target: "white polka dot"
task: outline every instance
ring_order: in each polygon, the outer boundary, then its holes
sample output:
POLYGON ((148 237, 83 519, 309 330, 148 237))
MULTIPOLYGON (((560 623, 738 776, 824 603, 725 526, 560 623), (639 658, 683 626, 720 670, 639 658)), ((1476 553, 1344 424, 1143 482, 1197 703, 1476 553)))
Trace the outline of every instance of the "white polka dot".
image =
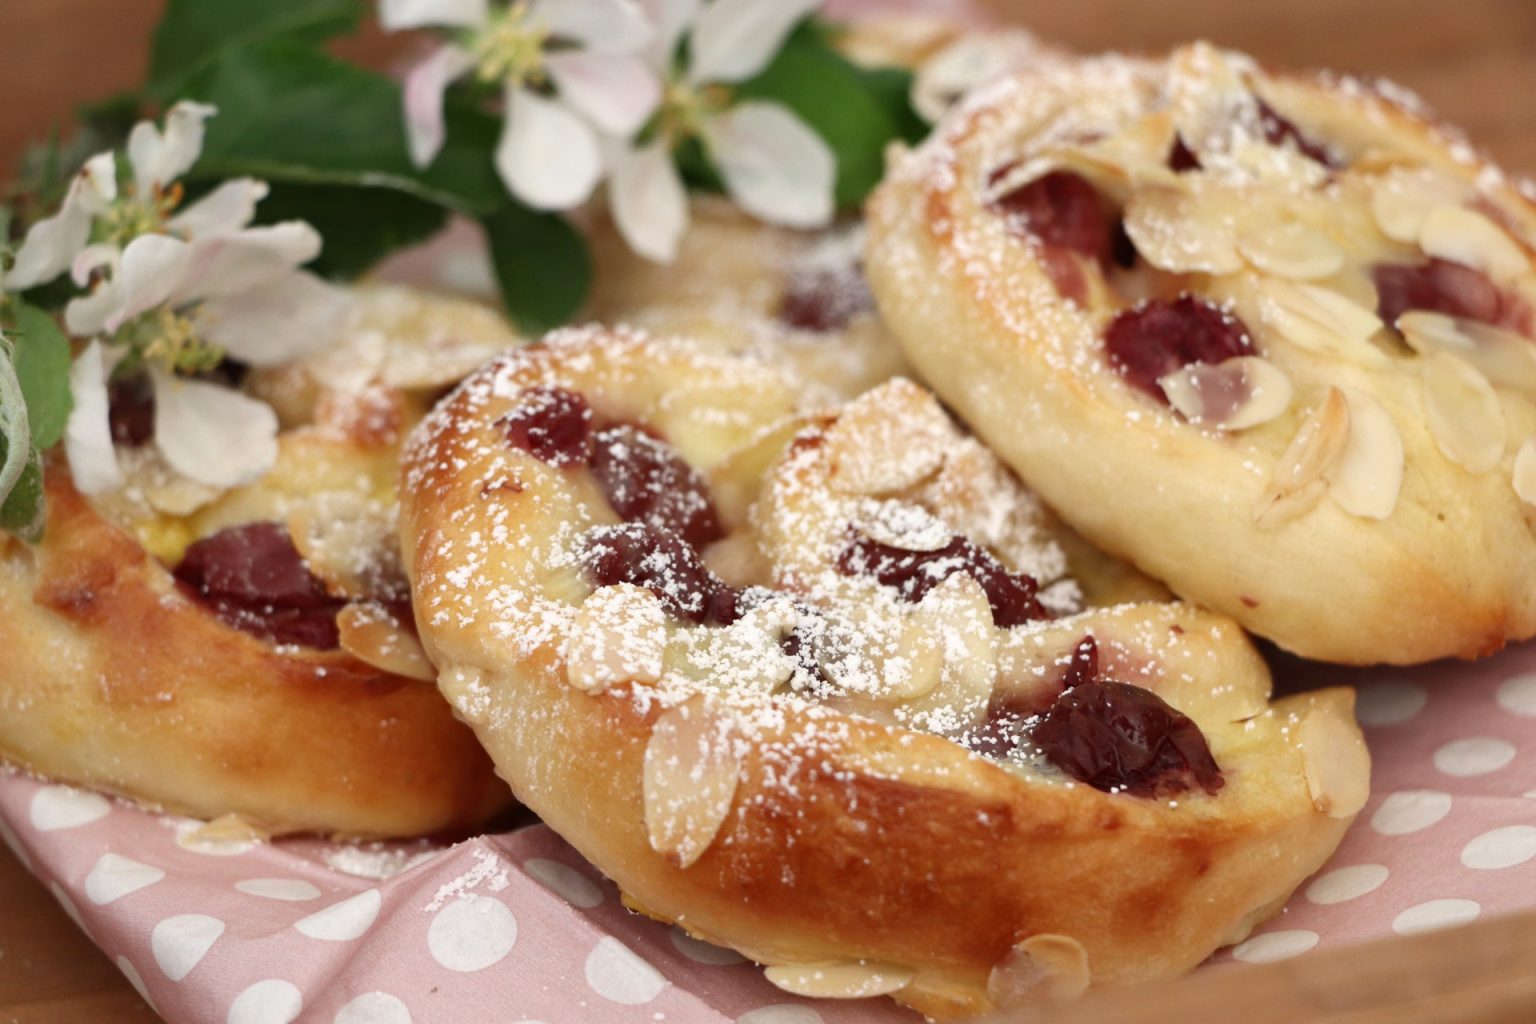
POLYGON ((142 977, 134 965, 125 956, 118 956, 115 960, 115 964, 141 998, 153 1009, 154 1005, 142 977))
POLYGON ((1477 902, 1464 899, 1439 899, 1425 902, 1406 909, 1397 915, 1392 922, 1392 930, 1399 935, 1407 935, 1469 923, 1479 916, 1481 909, 1477 902))
POLYGON ((320 889, 311 883, 303 880, 276 878, 258 878, 239 881, 234 885, 237 890, 246 894, 279 901, 301 902, 319 898, 322 894, 320 889))
POLYGON ((1320 938, 1317 933, 1309 930, 1290 930, 1271 932, 1251 938, 1232 949, 1234 959, 1250 963, 1265 963, 1287 959, 1304 953, 1316 946, 1320 938))
POLYGON ((1335 869, 1316 878, 1308 887, 1305 894, 1307 899, 1315 904, 1330 905, 1352 900, 1369 893, 1380 887, 1390 877, 1387 866, 1376 864, 1361 864, 1335 869))
POLYGON ((378 890, 368 890, 316 912, 296 922, 294 928, 301 934, 314 939, 330 941, 352 941, 363 935, 375 922, 381 906, 381 898, 378 890))
POLYGON ((1523 798, 1528 799, 1536 800, 1536 790, 1531 790, 1522 794, 1523 798))
POLYGON ((268 979, 256 983, 243 990, 232 1003, 227 1018, 227 1024, 289 1024, 299 1016, 303 1006, 302 994, 296 986, 286 980, 268 979))
POLYGON ((1507 741, 1489 737, 1475 737, 1451 742, 1439 748, 1434 755, 1434 765, 1441 772, 1448 775, 1464 777, 1490 773, 1507 765, 1515 756, 1515 747, 1507 741))
POLYGON ((824 1024, 824 1020, 820 1014, 806 1006, 791 1004, 782 1004, 765 1007, 750 1011, 737 1018, 736 1024, 824 1024))
POLYGON ((1536 826, 1517 825, 1495 829, 1478 836, 1466 844, 1461 853, 1461 863, 1468 868, 1487 870, 1507 868, 1527 862, 1536 856, 1536 826))
POLYGON ((1446 818, 1452 807, 1452 797, 1448 793, 1429 790, 1413 790, 1389 794, 1371 817, 1371 827, 1379 834, 1389 836, 1406 835, 1429 827, 1446 818))
POLYGON ((71 898, 55 881, 49 884, 49 890, 66 914, 80 929, 88 935, 90 934, 85 922, 77 907, 71 898))
POLYGON ((1511 713, 1523 716, 1536 717, 1536 673, 1526 673, 1511 677, 1500 685, 1496 698, 1500 707, 1511 713))
POLYGON ((517 923, 510 910, 497 899, 481 896, 474 896, 449 903, 437 912, 429 928, 427 940, 430 953, 440 965, 451 970, 465 973, 482 970, 502 960, 513 949, 517 936, 517 923))
POLYGON ((157 883, 166 877, 165 870, 110 852, 102 855, 87 876, 84 886, 88 899, 98 905, 106 905, 122 897, 157 883))
POLYGON ((654 1000, 666 987, 667 981, 653 966, 617 939, 610 936, 602 938, 586 958, 584 969, 586 979, 592 990, 605 999, 623 1005, 641 1005, 654 1000))
POLYGON ((690 959, 700 963, 712 965, 731 965, 745 962, 744 958, 732 950, 696 939, 674 925, 669 931, 672 944, 679 952, 690 959))
POLYGON ((31 801, 29 815, 32 826, 40 831, 51 831, 78 827, 95 822, 110 813, 111 803, 99 794, 62 785, 51 785, 38 790, 31 801))
POLYGON ((20 839, 4 819, 0 817, 0 841, 3 841, 20 862, 30 870, 32 865, 29 857, 22 845, 20 839))
POLYGON ((532 858, 524 862, 524 868, 533 878, 574 906, 582 908, 596 907, 603 902, 603 893, 600 886, 578 870, 557 861, 541 858, 532 858))
POLYGON ((397 997, 381 991, 374 991, 358 996, 346 1004, 333 1018, 333 1024, 411 1024, 412 1018, 407 1006, 397 997))
POLYGON ((156 925, 151 934, 151 950, 157 963, 165 975, 172 981, 181 981, 194 969, 225 930, 224 922, 211 916, 199 914, 185 914, 167 918, 156 925))
POLYGON ((1427 693, 1421 685, 1404 680, 1392 680, 1361 686, 1357 693, 1356 716, 1361 725, 1376 727, 1393 726, 1409 720, 1419 713, 1427 703, 1427 693))

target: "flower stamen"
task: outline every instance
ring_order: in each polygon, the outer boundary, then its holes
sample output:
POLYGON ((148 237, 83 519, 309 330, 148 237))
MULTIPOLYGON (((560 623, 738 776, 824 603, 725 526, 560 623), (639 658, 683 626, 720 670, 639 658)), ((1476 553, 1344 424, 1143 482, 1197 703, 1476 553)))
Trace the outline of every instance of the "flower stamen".
POLYGON ((519 1, 493 17, 469 39, 468 48, 477 60, 476 77, 483 82, 519 86, 538 86, 545 80, 544 50, 549 38, 549 30, 527 21, 528 3, 519 1))

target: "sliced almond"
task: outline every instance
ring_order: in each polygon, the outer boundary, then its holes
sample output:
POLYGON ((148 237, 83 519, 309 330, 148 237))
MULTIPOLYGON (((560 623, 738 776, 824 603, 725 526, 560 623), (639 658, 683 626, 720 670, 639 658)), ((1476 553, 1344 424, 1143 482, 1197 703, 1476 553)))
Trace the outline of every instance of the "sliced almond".
POLYGON ((1517 453, 1514 461, 1512 483, 1517 496, 1527 504, 1536 505, 1536 438, 1531 438, 1523 442, 1517 453))
POLYGON ((288 518, 289 532, 294 545, 312 573, 324 582, 331 591, 356 597, 366 597, 378 592, 380 581, 404 581, 394 512, 356 492, 335 491, 323 493, 295 508, 288 518))
POLYGON ((1449 459, 1471 472, 1481 473, 1492 469, 1502 459, 1507 437, 1506 426, 1499 398, 1487 378, 1465 361, 1444 351, 1425 356, 1420 362, 1427 423, 1440 451, 1449 459))
POLYGON ((1389 358, 1368 341, 1384 325, 1375 314, 1335 291, 1317 286, 1265 278, 1260 285, 1259 307, 1262 321, 1287 342, 1314 353, 1370 367, 1390 366, 1389 358))
POLYGON ((947 736, 968 730, 983 718, 995 682, 997 654, 994 621, 986 591, 968 573, 955 572, 924 596, 913 616, 943 657, 939 684, 903 709, 919 727, 947 736))
POLYGON ((435 681, 437 674, 415 633, 398 622, 382 606, 369 602, 348 604, 336 616, 340 647, 367 664, 399 676, 427 681, 435 681))
POLYGON ((1332 387, 1323 401, 1308 417, 1276 464, 1269 486, 1254 505, 1254 517, 1260 527, 1275 528, 1298 517, 1311 509, 1327 490, 1326 476, 1339 460, 1347 444, 1350 431, 1349 405, 1342 392, 1332 387))
MULTIPOLYGON (((931 123, 936 122, 950 106, 971 90, 1008 70, 1037 64, 1050 59, 1056 54, 1031 34, 1021 29, 983 32, 966 32, 922 63, 914 75, 910 96, 914 110, 931 123)), ((879 24, 879 19, 870 19, 871 27, 879 24)))
POLYGON ((1345 256, 1343 249, 1324 233, 1294 220, 1276 219, 1270 216, 1257 216, 1245 219, 1237 231, 1236 242, 1240 254, 1253 266, 1264 273, 1295 280, 1310 280, 1327 277, 1338 272, 1344 266, 1345 256))
POLYGON ((1350 818, 1360 811, 1369 796, 1370 764, 1368 751, 1359 731, 1350 723, 1334 714, 1315 709, 1307 713, 1299 726, 1297 739, 1302 751, 1305 777, 1314 808, 1333 818, 1350 818))
POLYGON ((1170 273, 1192 273, 1223 274, 1235 272, 1244 266, 1235 242, 1236 205, 1226 193, 1213 190, 1191 191, 1169 188, 1153 187, 1140 190, 1131 198, 1125 213, 1124 227, 1139 253, 1153 265, 1170 273))
POLYGON ((1409 346, 1422 355, 1444 350, 1464 359, 1495 384, 1536 392, 1536 344, 1522 335, 1499 327, 1427 311, 1410 311, 1399 316, 1396 326, 1409 346))
POLYGON ((987 996, 999 1009, 1008 1009, 1042 1001, 1059 1002, 1076 998, 1087 990, 1090 980, 1090 968, 1086 949, 1073 937, 1054 933, 1041 933, 1030 937, 1015 945, 1008 955, 991 969, 987 982, 987 996))
POLYGON ((1289 378, 1275 365, 1260 357, 1243 356, 1228 359, 1218 364, 1192 363, 1160 378, 1158 382, 1173 407, 1192 422, 1225 430, 1241 430, 1277 418, 1289 407, 1293 391, 1289 378))
POLYGON ((1466 187, 1460 182, 1426 168, 1413 168, 1397 166, 1391 169, 1374 183, 1371 194, 1371 210, 1376 223, 1386 237, 1401 243, 1413 245, 1418 243, 1424 221, 1431 211, 1447 204, 1458 205, 1466 198, 1466 187))
POLYGON ((1182 188, 1181 178, 1167 166, 1167 156, 1174 143, 1175 133, 1171 111, 1164 110, 1145 115, 1123 129, 1061 154, 1060 158, 1065 165, 1086 164, 1088 168, 1102 170, 1135 187, 1158 186, 1169 188, 1182 188))
POLYGON ((1501 228, 1485 215, 1462 206, 1444 205, 1433 209, 1424 217, 1419 234, 1419 245, 1426 254, 1481 270, 1498 280, 1509 280, 1530 270, 1530 261, 1524 250, 1501 228))
POLYGON ((940 550, 953 539, 954 531, 941 519, 925 508, 913 502, 889 499, 869 499, 860 503, 851 516, 851 525, 860 533, 880 543, 910 551, 926 552, 940 550))
POLYGON ((730 720, 716 712, 707 698, 700 694, 663 712, 657 719, 644 754, 642 784, 645 822, 651 848, 684 869, 698 860, 712 844, 731 807, 741 770, 730 720))
POLYGON ((927 616, 913 615, 904 623, 899 642, 900 656, 902 660, 900 678, 894 693, 899 700, 914 700, 930 694, 942 682, 944 670, 944 650, 927 616))
POLYGON ((650 683, 662 678, 667 641, 667 615, 655 595, 643 588, 628 584, 617 584, 594 591, 581 606, 572 625, 566 654, 567 678, 571 685, 587 693, 601 693, 610 686, 623 681, 650 683))
POLYGON ((1400 434, 1389 412, 1373 398, 1358 389, 1344 388, 1344 394, 1349 406, 1349 439, 1333 467, 1324 475, 1328 478, 1330 496, 1345 511, 1360 517, 1381 519, 1389 516, 1396 506, 1403 478, 1404 450, 1400 434))
POLYGON ((845 494, 876 495, 897 491, 912 486, 939 469, 947 446, 958 436, 957 431, 935 399, 924 388, 899 377, 868 392, 845 407, 827 433, 823 450, 829 469, 829 484, 834 490, 845 494))
POLYGON ((817 964, 770 966, 765 969, 765 978, 775 986, 790 993, 812 998, 847 999, 866 998, 894 993, 906 987, 917 974, 913 969, 883 962, 860 960, 817 964))

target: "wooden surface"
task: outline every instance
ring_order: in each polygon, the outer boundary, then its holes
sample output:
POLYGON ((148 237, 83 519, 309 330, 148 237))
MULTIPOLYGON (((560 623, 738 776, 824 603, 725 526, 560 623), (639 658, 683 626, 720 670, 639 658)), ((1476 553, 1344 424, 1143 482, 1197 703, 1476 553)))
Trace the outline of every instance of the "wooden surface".
MULTIPOLYGON (((1390 77, 1416 90, 1511 170, 1536 174, 1536 0, 996 0, 991 5, 1058 42, 1083 50, 1110 48, 1153 52, 1197 36, 1245 49, 1275 65, 1337 69, 1390 77)), ((1168 1024, 1241 1019, 1247 1024, 1487 1024, 1536 1020, 1536 919, 1486 922, 1468 929, 1263 967, 1214 970, 1154 991, 1111 993, 1049 1018, 1053 1024, 1168 1024)), ((8 178, 24 143, 66 123, 75 105, 131 85, 142 75, 151 26, 163 0, 0 0, 0 161, 0 178, 8 178)), ((153 1020, 150 1010, 7 850, 0 846, 0 1024, 59 1024, 153 1020)))

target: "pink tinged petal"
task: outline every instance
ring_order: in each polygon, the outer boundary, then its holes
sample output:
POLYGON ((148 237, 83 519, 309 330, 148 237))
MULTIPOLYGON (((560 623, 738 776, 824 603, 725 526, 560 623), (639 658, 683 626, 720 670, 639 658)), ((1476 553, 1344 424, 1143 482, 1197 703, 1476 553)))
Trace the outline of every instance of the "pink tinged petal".
POLYGON ((155 401, 154 441, 174 470, 192 480, 215 487, 228 488, 251 482, 271 467, 277 455, 277 417, 266 404, 225 387, 204 381, 176 377, 155 367, 150 371, 155 401))
POLYGON ((111 437, 107 383, 107 368, 103 359, 101 345, 93 340, 74 360, 69 375, 73 404, 64 433, 64 444, 75 486, 84 494, 98 494, 121 485, 122 475, 111 437))
POLYGON ((58 213, 33 224, 16 253, 14 265, 5 282, 7 290, 21 291, 52 280, 65 271, 88 243, 93 215, 104 212, 116 195, 115 160, 108 151, 90 158, 72 182, 58 213))
POLYGON ((642 127, 659 105, 661 98, 661 83, 645 61, 635 57, 602 56, 578 51, 566 51, 547 56, 545 65, 558 89, 560 98, 587 118, 603 133, 623 137, 631 136, 642 127))
POLYGON ((685 31, 695 23, 703 0, 638 0, 655 30, 655 36, 646 54, 656 68, 670 70, 681 37, 685 31))
POLYGON ((268 195, 269 187, 265 182, 249 178, 241 178, 227 181, 196 202, 188 206, 166 223, 172 231, 194 236, 234 232, 246 227, 254 217, 256 205, 268 195))
POLYGON ((641 6, 633 0, 535 0, 527 15, 529 24, 545 28, 554 37, 579 43, 585 49, 594 53, 615 54, 636 53, 653 39, 654 31, 641 6))
POLYGON ((431 163, 441 148, 445 137, 443 105, 444 95, 448 86, 475 66, 475 58, 465 50, 451 45, 443 45, 416 64, 406 75, 404 83, 404 102, 405 124, 412 162, 418 167, 424 167, 431 163))
POLYGON ((489 18, 488 0, 379 0, 379 20, 384 30, 393 31, 430 26, 461 27, 477 27, 489 18))
POLYGON ((591 127, 560 103, 517 88, 507 89, 507 114, 495 156, 497 170, 511 192, 528 205, 541 210, 564 210, 580 205, 589 197, 602 176, 603 167, 597 138, 591 127))
POLYGON ((790 31, 803 19, 821 6, 821 0, 714 0, 701 12, 691 38, 689 80, 694 83, 743 81, 762 71, 782 47, 790 31))
POLYGON ((689 216, 685 188, 665 144, 659 140, 616 158, 609 186, 609 197, 614 219, 621 235, 634 251, 655 262, 670 263, 675 260, 680 242, 687 229, 689 216))
POLYGON ((125 248, 113 279, 118 291, 118 304, 102 325, 107 332, 115 331, 131 319, 166 302, 178 289, 192 272, 193 250, 189 243, 164 235, 149 234, 136 238, 125 248))
POLYGON ((194 315, 198 333, 236 359, 253 366, 269 366, 291 361, 318 352, 334 341, 350 306, 346 292, 305 271, 296 271, 272 283, 225 298, 207 300, 194 315))
POLYGON ((166 114, 163 132, 150 121, 138 122, 130 133, 127 147, 136 185, 141 193, 148 193, 169 183, 182 175, 195 163, 201 151, 204 138, 204 122, 216 113, 216 108, 210 105, 181 100, 166 114))
POLYGON ((710 122, 705 137, 729 195, 743 210, 769 223, 798 228, 826 226, 834 215, 835 156, 820 136, 781 104, 754 101, 742 103, 710 122))
POLYGON ((247 229, 230 234, 195 238, 191 244, 193 252, 190 270, 169 297, 175 306, 201 299, 233 296, 249 289, 263 286, 285 277, 299 266, 315 258, 321 250, 321 238, 313 227, 303 221, 286 221, 278 224, 247 229))

